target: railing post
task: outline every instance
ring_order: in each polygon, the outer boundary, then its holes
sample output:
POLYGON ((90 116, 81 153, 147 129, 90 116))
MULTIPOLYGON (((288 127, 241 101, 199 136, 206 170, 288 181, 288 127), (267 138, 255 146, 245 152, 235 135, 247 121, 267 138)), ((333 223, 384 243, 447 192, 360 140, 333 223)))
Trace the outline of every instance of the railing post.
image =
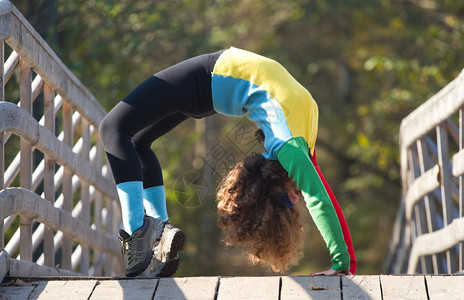
MULTIPOLYGON (((436 218, 437 213, 436 206, 433 200, 427 194, 424 198, 426 218, 427 220, 428 232, 430 233, 438 229, 436 218)), ((422 174, 428 170, 433 167, 433 163, 430 162, 430 158, 428 156, 428 147, 425 138, 421 137, 417 142, 417 149, 419 157, 419 162, 422 174)), ((438 263, 437 259, 437 255, 433 254, 431 258, 432 267, 433 273, 437 274, 442 272, 442 266, 438 263)))
MULTIPOLYGON (((414 213, 413 213, 416 226, 415 225, 416 236, 428 233, 428 229, 426 215, 427 217, 427 211, 424 199, 418 201, 414 206, 414 213)), ((411 153, 412 158, 410 161, 412 182, 423 174, 424 169, 421 160, 420 151, 421 153, 420 141, 417 141, 413 151, 411 153)), ((421 257, 420 259, 422 271, 424 273, 429 273, 432 268, 432 264, 430 258, 426 257, 421 257)))
MULTIPOLYGON (((458 178, 459 190, 459 195, 458 199, 459 203, 458 210, 459 208, 459 218, 464 218, 464 177, 461 173, 458 178)), ((459 150, 462 150, 464 147, 464 108, 461 107, 459 110, 459 150)), ((464 241, 459 244, 459 263, 458 270, 464 270, 464 241)))
MULTIPOLYGON (((81 197, 82 205, 81 220, 90 226, 90 201, 89 184, 85 181, 81 181, 81 197)), ((90 124, 85 117, 81 116, 81 132, 82 142, 81 155, 85 160, 89 160, 90 144, 90 132, 89 128, 90 124)), ((82 253, 80 267, 80 272, 84 274, 88 274, 90 262, 89 252, 89 248, 85 246, 82 246, 82 253)))
MULTIPOLYGON (((4 84, 5 86, 4 77, 4 60, 5 62, 4 55, 4 42, 0 40, 0 101, 5 101, 5 93, 4 84)), ((4 133, 0 131, 0 190, 4 188, 4 174, 5 164, 4 159, 5 155, 4 146, 4 133)), ((0 249, 4 249, 4 221, 2 218, 0 221, 0 249)))
MULTIPOLYGON (((71 213, 73 205, 72 178, 72 172, 68 168, 64 167, 63 183, 63 204, 62 208, 66 211, 71 213)), ((63 140, 64 144, 65 144, 72 148, 73 141, 72 118, 72 109, 70 105, 65 101, 63 101, 63 107, 62 105, 63 115, 63 132, 64 136, 63 140)), ((63 236, 62 247, 62 268, 70 270, 72 269, 71 259, 72 253, 72 241, 69 237, 63 236)))
MULTIPOLYGON (((106 212, 107 210, 106 217, 106 233, 111 234, 113 234, 113 221, 114 213, 113 208, 114 204, 112 199, 106 199, 106 212)), ((105 262, 105 271, 106 275, 113 275, 113 258, 108 255, 107 256, 105 262)))
MULTIPOLYGON (((44 198, 54 205, 55 200, 55 187, 54 183, 55 169, 55 161, 50 158, 49 155, 44 155, 44 198)), ((51 87, 46 83, 44 83, 43 94, 44 92, 44 124, 47 129, 54 133, 55 131, 55 125, 54 102, 55 94, 51 87)), ((44 229, 44 262, 46 266, 52 267, 55 265, 54 254, 54 231, 46 227, 44 229)))
MULTIPOLYGON (((32 147, 26 139, 21 137, 20 142, 20 186, 25 189, 31 190, 32 186, 32 147)), ((21 57, 20 62, 20 98, 21 108, 32 114, 32 93, 31 89, 32 75, 31 69, 21 57)), ((20 218, 20 256, 21 260, 32 261, 32 220, 26 217, 22 216, 20 218)))
MULTIPOLYGON (((453 219, 452 210, 451 185, 451 180, 450 176, 451 172, 449 165, 449 159, 448 136, 446 127, 445 123, 442 123, 436 127, 437 136, 438 158, 438 162, 440 167, 441 195, 443 218, 444 225, 445 227, 449 225, 453 219)), ((447 269, 450 274, 456 271, 456 267, 455 252, 451 249, 446 251, 447 269)))
MULTIPOLYGON (((97 231, 103 231, 102 214, 103 207, 102 198, 102 194, 97 190, 95 190, 94 207, 94 223, 97 231)), ((96 143, 96 150, 95 165, 97 170, 101 171, 103 163, 103 149, 100 143, 96 143)), ((94 262, 100 262, 102 258, 102 252, 94 249, 94 262)), ((102 264, 100 263, 95 265, 94 274, 96 276, 102 275, 102 264)), ((111 275, 108 271, 105 273, 111 275)))

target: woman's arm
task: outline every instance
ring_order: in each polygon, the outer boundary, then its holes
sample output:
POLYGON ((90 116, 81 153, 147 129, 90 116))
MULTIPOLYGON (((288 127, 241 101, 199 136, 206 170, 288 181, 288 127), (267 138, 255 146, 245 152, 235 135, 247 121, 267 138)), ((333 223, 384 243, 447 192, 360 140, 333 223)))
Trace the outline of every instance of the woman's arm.
POLYGON ((303 138, 293 138, 284 144, 279 151, 277 156, 279 161, 302 193, 309 211, 325 242, 331 256, 332 266, 332 270, 341 271, 349 270, 350 264, 350 259, 344 239, 340 224, 336 215, 334 208, 321 180, 309 157, 307 144, 303 138))

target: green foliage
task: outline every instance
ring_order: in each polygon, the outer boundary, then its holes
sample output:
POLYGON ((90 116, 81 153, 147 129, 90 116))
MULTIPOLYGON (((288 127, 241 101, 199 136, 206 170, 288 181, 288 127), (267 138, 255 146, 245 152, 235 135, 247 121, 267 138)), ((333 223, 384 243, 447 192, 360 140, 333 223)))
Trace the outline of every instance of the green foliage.
MULTIPOLYGON (((405 116, 456 77, 464 65, 464 2, 460 1, 327 0, 257 1, 248 0, 186 1, 82 0, 68 1, 58 0, 55 9, 56 19, 43 34, 68 67, 76 74, 108 110, 144 79, 162 69, 191 56, 226 48, 232 45, 251 50, 278 60, 312 93, 320 107, 320 124, 318 145, 318 161, 341 204, 351 229, 359 262, 359 273, 380 273, 401 192, 399 168, 398 137, 400 122, 405 116)), ((187 231, 189 242, 179 275, 252 274, 269 272, 265 269, 247 267, 246 260, 236 255, 234 250, 225 250, 219 242, 220 236, 216 226, 214 192, 209 193, 207 201, 197 207, 189 207, 174 199, 177 180, 185 174, 204 172, 204 159, 210 149, 233 129, 238 119, 214 117, 212 121, 185 124, 153 144, 164 168, 165 184, 168 189, 170 217, 175 224, 187 231)), ((304 262, 293 273, 300 274, 326 269, 330 266, 324 246, 313 226, 309 225, 311 231, 304 262)), ((27 1, 12 1, 22 11, 27 10, 27 1)), ((204 182, 212 192, 216 186, 204 182)), ((37 12, 29 11, 30 21, 37 12)))

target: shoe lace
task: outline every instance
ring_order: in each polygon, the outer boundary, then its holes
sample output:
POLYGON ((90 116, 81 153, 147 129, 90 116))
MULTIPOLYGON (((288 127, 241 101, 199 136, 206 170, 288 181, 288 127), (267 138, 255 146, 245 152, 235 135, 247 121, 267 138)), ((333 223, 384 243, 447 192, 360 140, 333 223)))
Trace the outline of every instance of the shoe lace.
POLYGON ((130 238, 128 240, 122 241, 121 250, 123 257, 126 253, 129 265, 133 260, 135 255, 134 246, 134 239, 130 238))

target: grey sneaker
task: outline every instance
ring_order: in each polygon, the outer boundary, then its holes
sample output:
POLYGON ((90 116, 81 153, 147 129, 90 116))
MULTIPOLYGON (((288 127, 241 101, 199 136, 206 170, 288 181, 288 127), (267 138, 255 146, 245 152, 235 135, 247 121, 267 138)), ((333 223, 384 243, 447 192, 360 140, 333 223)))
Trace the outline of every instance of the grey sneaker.
POLYGON ((149 265, 153 256, 153 248, 156 244, 157 237, 156 234, 157 230, 155 229, 161 227, 160 233, 163 227, 164 229, 164 221, 147 216, 145 216, 143 226, 135 231, 130 235, 125 231, 121 229, 119 232, 119 236, 122 246, 122 253, 125 264, 125 275, 128 277, 135 277, 142 273, 149 265))
POLYGON ((167 221, 166 221, 161 239, 159 243, 155 247, 152 261, 151 266, 151 271, 154 276, 159 277, 169 277, 173 275, 177 270, 180 264, 180 260, 178 254, 183 248, 185 243, 185 234, 179 229, 173 226, 167 221))

